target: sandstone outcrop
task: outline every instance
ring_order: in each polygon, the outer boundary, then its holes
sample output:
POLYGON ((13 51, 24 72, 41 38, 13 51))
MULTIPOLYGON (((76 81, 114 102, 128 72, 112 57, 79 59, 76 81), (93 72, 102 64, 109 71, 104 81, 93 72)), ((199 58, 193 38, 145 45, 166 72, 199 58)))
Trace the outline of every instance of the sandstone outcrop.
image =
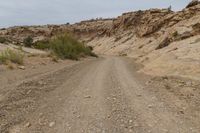
POLYGON ((191 8, 189 7, 195 6, 199 4, 200 4, 200 1, 198 0, 193 0, 185 7, 187 8, 191 8))

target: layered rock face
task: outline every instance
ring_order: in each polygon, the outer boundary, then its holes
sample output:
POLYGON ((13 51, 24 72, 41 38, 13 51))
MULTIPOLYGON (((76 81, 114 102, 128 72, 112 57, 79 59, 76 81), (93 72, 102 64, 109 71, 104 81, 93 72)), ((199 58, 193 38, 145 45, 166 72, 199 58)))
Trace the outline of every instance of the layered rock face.
POLYGON ((200 74, 200 9, 199 1, 192 1, 186 8, 178 12, 174 12, 169 9, 151 9, 149 10, 125 13, 116 18, 110 19, 101 19, 85 21, 71 25, 52 25, 46 26, 16 27, 0 30, 0 36, 3 36, 9 39, 15 43, 21 43, 25 37, 32 36, 36 40, 40 40, 51 37, 57 34, 69 32, 73 34, 82 41, 93 47, 95 52, 99 54, 128 56, 134 58, 139 63, 143 64, 144 66, 140 71, 151 75, 162 76, 166 75, 171 76, 180 76, 199 80, 200 74))
POLYGON ((193 0, 185 7, 187 8, 191 8, 189 7, 195 6, 199 4, 200 4, 200 1, 198 0, 193 0))
POLYGON ((132 12, 124 14, 121 16, 113 20, 112 28, 106 31, 104 36, 94 38, 87 44, 94 47, 95 52, 102 54, 117 55, 126 55, 135 59, 138 63, 142 63, 145 67, 139 71, 149 74, 158 76, 162 76, 166 75, 171 76, 180 76, 199 80, 200 76, 200 37, 200 4, 197 4, 186 8, 181 11, 177 12, 173 12, 167 9, 160 10, 158 9, 153 9, 145 11, 132 12))

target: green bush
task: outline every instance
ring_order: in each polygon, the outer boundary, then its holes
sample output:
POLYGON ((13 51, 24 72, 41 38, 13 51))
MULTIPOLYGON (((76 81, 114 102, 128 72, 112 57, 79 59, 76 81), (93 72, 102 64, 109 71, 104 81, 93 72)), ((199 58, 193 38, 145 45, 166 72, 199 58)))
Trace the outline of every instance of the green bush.
POLYGON ((29 36, 28 37, 24 39, 23 44, 24 42, 24 46, 28 47, 32 47, 33 43, 33 38, 29 36))
POLYGON ((50 49, 50 45, 48 40, 41 40, 43 41, 38 41, 34 44, 34 48, 42 50, 45 50, 50 49))
POLYGON ((9 49, 5 50, 4 52, 0 53, 0 64, 6 64, 7 60, 8 61, 21 65, 23 64, 24 55, 20 52, 19 52, 9 49))
POLYGON ((81 43, 72 37, 68 35, 61 35, 56 37, 50 41, 50 48, 54 54, 58 56, 59 58, 64 59, 69 59, 78 60, 80 57, 85 56, 93 56, 97 57, 97 55, 96 55, 92 52, 91 48, 86 46, 82 43, 81 43))
POLYGON ((4 37, 0 37, 0 43, 5 43, 6 42, 6 38, 4 37))
POLYGON ((82 43, 78 41, 74 38, 72 36, 68 35, 64 34, 66 35, 61 35, 57 36, 52 39, 48 40, 45 40, 39 41, 34 44, 34 48, 44 50, 49 50, 53 52, 53 54, 62 59, 69 59, 78 60, 80 57, 89 56, 97 57, 97 55, 91 51, 94 49, 90 46, 86 46, 82 43))

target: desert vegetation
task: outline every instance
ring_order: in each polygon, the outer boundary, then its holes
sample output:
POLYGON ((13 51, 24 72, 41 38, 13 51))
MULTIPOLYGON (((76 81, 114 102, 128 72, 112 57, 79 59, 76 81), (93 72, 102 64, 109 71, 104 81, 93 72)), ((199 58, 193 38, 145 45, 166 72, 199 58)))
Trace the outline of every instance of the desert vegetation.
POLYGON ((34 48, 42 50, 49 50, 50 48, 50 44, 48 40, 40 40, 42 41, 38 41, 34 44, 34 48))
POLYGON ((0 43, 5 43, 6 42, 6 38, 2 37, 0 37, 0 43))
POLYGON ((1 53, 0 54, 0 64, 7 64, 9 62, 15 63, 21 65, 23 64, 24 55, 20 52, 19 51, 15 51, 10 49, 8 49, 6 50, 1 53))
POLYGON ((29 36, 28 37, 24 39, 23 44, 24 42, 24 46, 28 47, 32 47, 33 43, 33 38, 29 36))
POLYGON ((65 34, 66 35, 59 35, 49 40, 41 41, 36 42, 34 46, 34 48, 40 49, 43 50, 48 50, 52 52, 53 54, 62 59, 68 59, 77 60, 81 57, 88 56, 92 56, 97 57, 97 55, 92 52, 92 48, 84 45, 84 44, 80 42, 76 39, 73 37, 69 35, 65 34))

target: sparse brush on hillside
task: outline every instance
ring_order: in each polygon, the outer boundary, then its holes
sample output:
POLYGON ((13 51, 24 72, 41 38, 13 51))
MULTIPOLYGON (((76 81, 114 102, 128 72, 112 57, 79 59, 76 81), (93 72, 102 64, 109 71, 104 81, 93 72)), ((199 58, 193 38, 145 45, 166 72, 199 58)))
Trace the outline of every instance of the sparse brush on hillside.
POLYGON ((46 50, 50 49, 50 44, 48 40, 40 40, 42 41, 38 41, 34 44, 34 48, 42 50, 46 50))
POLYGON ((0 37, 0 43, 5 43, 6 42, 6 38, 4 37, 0 37))
POLYGON ((92 52, 92 48, 84 45, 84 44, 76 40, 76 39, 69 35, 60 35, 48 41, 40 41, 36 43, 34 47, 40 49, 44 50, 45 49, 51 50, 55 55, 62 59, 70 59, 77 60, 81 57, 88 56, 92 56, 97 57, 97 55, 92 52))
POLYGON ((15 63, 21 65, 23 64, 24 55, 20 52, 9 49, 6 50, 1 53, 0 54, 0 64, 5 64, 10 61, 10 62, 15 63))
POLYGON ((24 39, 23 44, 24 42, 24 46, 28 47, 32 47, 33 43, 33 38, 29 36, 28 37, 24 39))

